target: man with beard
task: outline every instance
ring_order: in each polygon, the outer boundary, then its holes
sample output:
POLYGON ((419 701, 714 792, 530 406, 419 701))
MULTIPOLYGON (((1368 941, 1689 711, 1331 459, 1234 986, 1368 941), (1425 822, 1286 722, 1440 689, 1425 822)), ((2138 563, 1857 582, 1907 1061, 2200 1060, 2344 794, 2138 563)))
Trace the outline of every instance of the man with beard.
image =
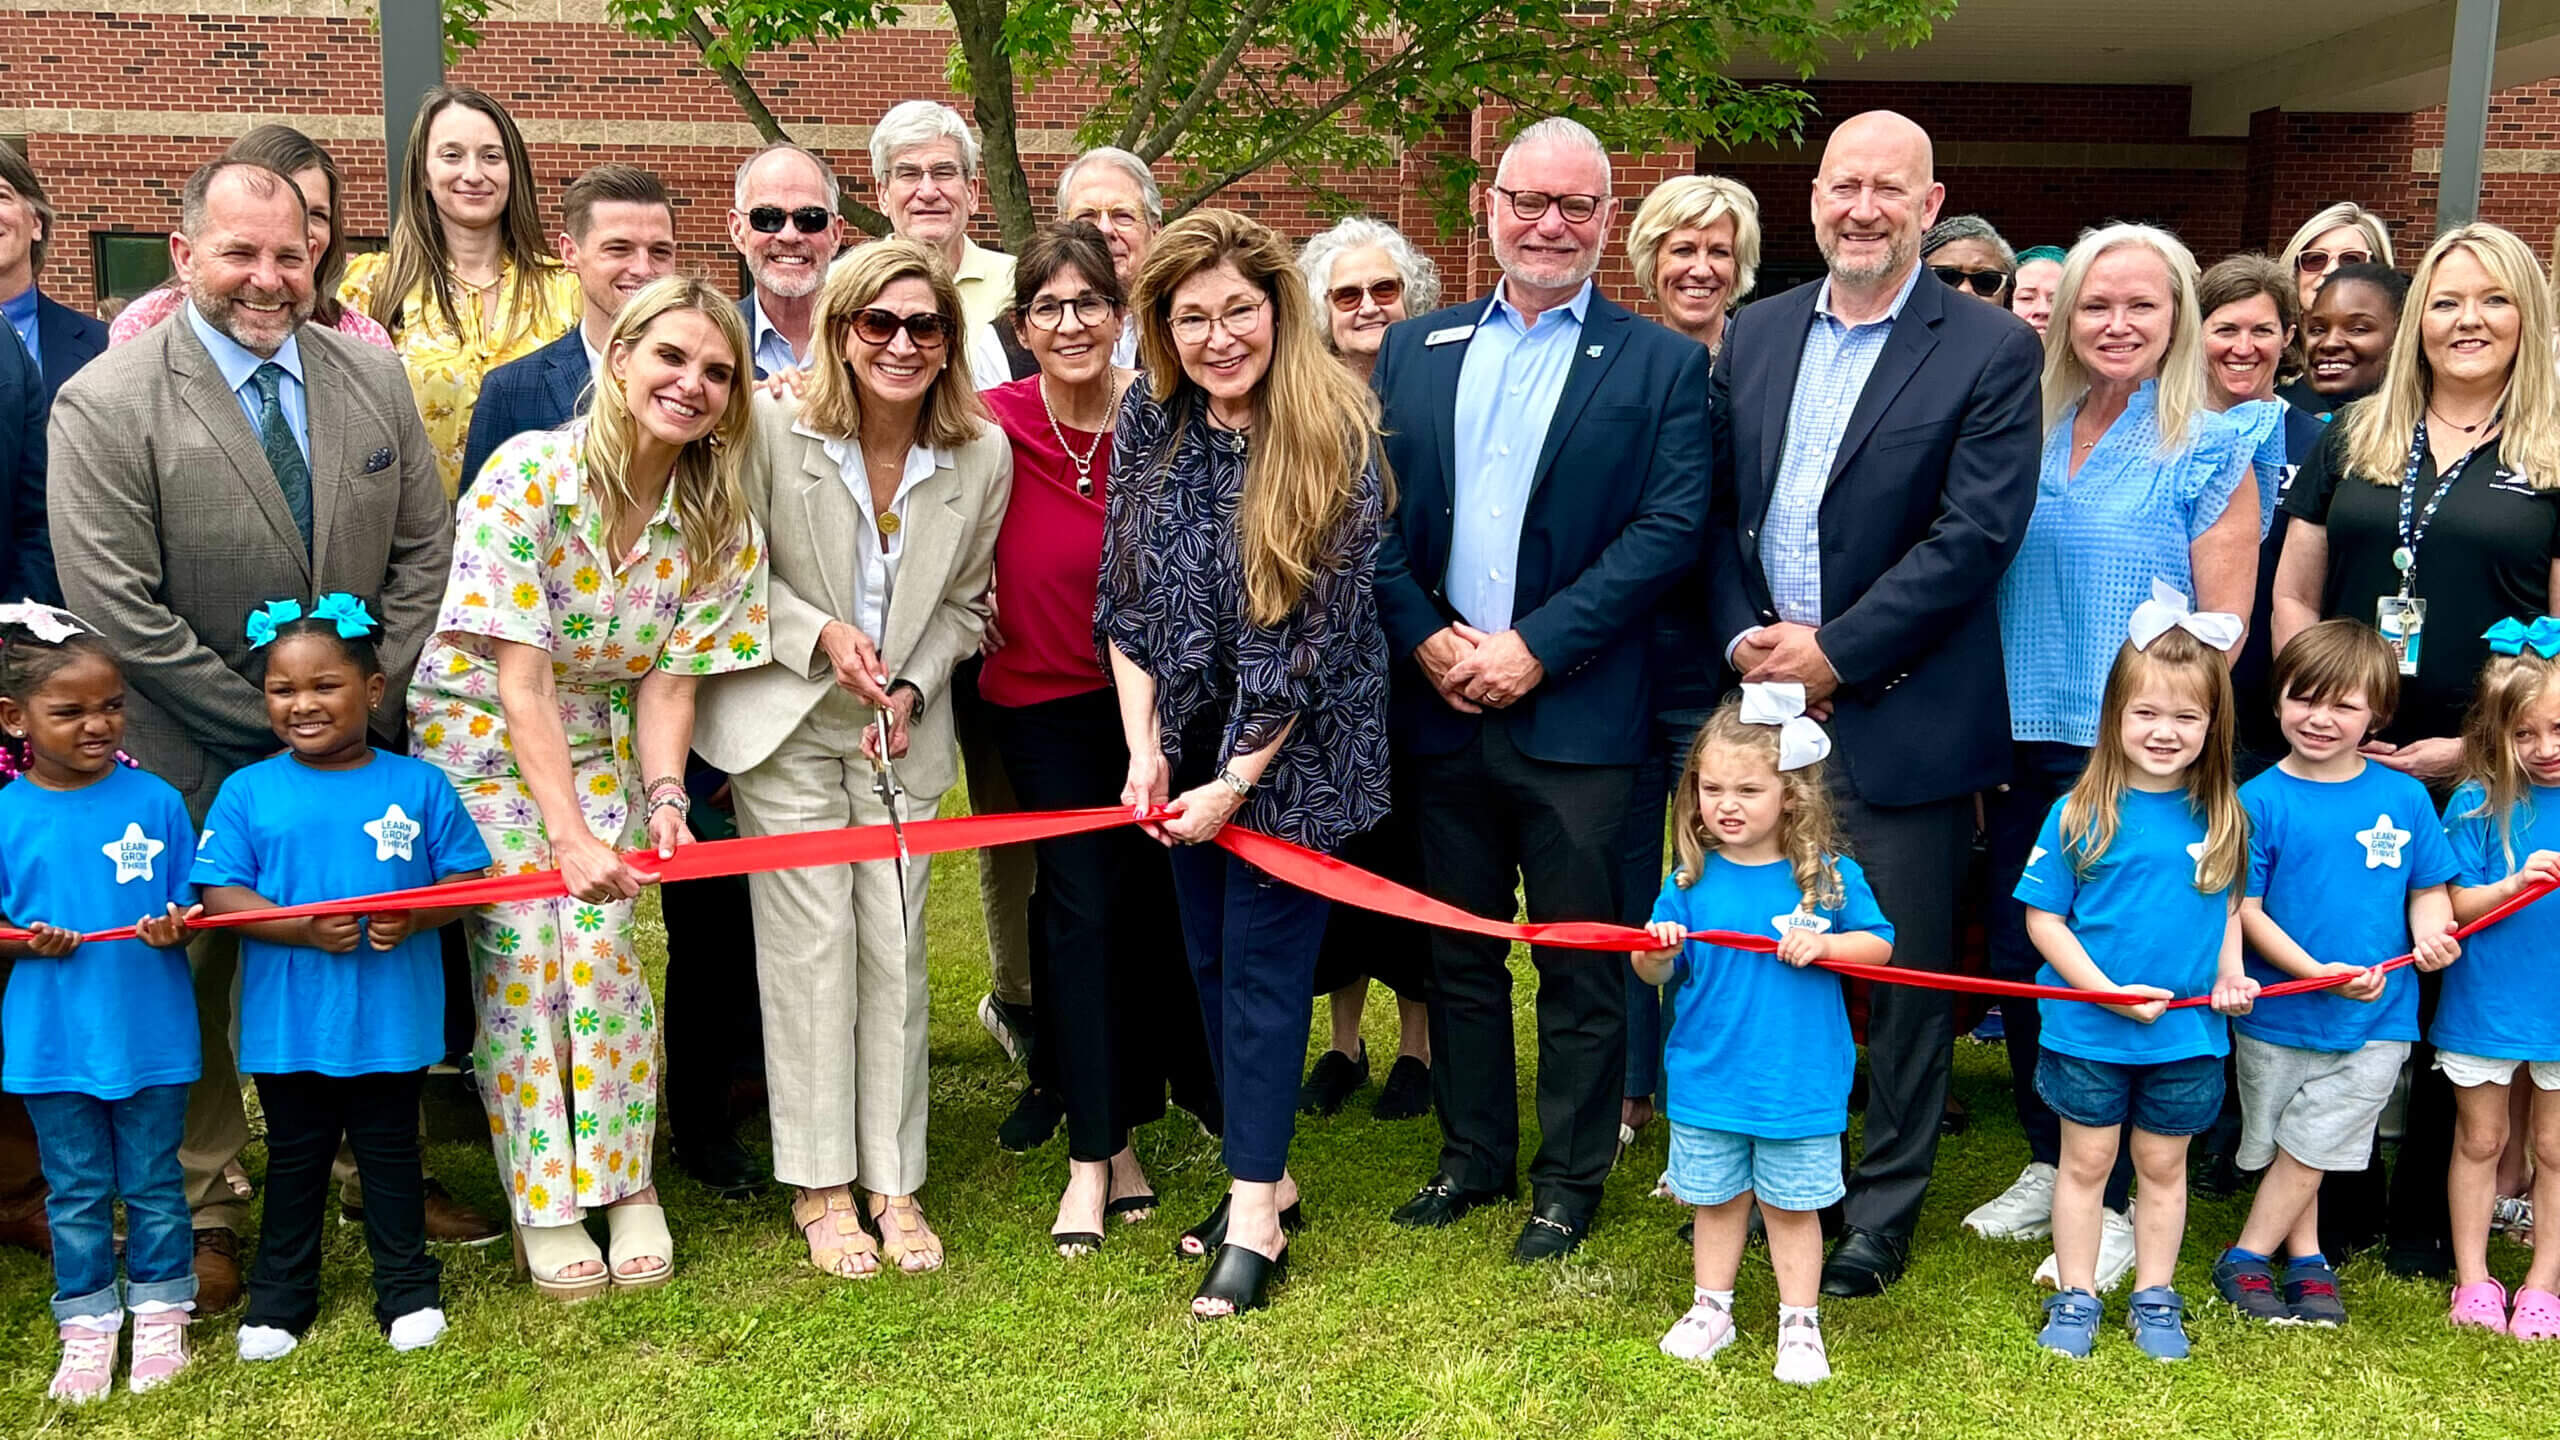
POLYGON ((757 379, 805 368, 814 350, 813 325, 818 295, 843 236, 840 187, 829 165, 814 153, 787 142, 775 142, 752 154, 736 171, 728 223, 730 238, 746 264, 753 290, 741 301, 757 379))
MULTIPOLYGON (((1716 487, 1706 565, 1712 629, 1746 682, 1797 682, 1836 743, 1827 777, 1841 824, 1895 930, 1894 964, 1933 972, 1955 969, 1956 899, 1971 848, 1975 793, 2005 780, 2012 750, 1995 592, 2034 510, 2041 439, 2038 344, 2032 329, 1998 307, 1966 301, 1921 274, 1920 237, 1943 201, 1927 134, 1905 117, 1881 110, 1852 117, 1833 131, 1811 191, 1811 215, 1828 277, 1750 306, 1728 323, 1711 405, 1716 487)), ((1865 1148, 1844 1200, 1847 1231, 1823 1270, 1822 1293, 1844 1297, 1878 1293, 1900 1276, 1931 1173, 1952 1061, 1952 1005, 1941 991, 1882 984, 1870 997, 1865 1148)))
MULTIPOLYGON (((180 317, 95 360, 61 388, 50 421, 54 537, 67 603, 116 653, 128 684, 126 748, 139 763, 180 790, 198 824, 228 774, 277 750, 245 630, 249 612, 270 599, 354 593, 381 622, 380 655, 390 682, 371 720, 376 743, 397 749, 409 673, 433 627, 450 557, 450 521, 432 446, 396 355, 307 322, 315 305, 303 197, 287 176, 248 162, 216 161, 189 179, 170 253, 189 300, 180 317)), ((238 1203, 220 1174, 248 1140, 230 1039, 237 931, 212 930, 192 946, 203 1060, 179 1153, 196 1219, 197 1313, 218 1314, 240 1298, 238 1203)))
MULTIPOLYGON (((1649 719, 1648 639, 1655 600, 1698 559, 1706 506, 1707 350, 1606 300, 1591 282, 1615 214, 1608 154, 1587 128, 1557 117, 1522 131, 1479 196, 1502 279, 1493 293, 1393 327, 1374 367, 1389 460, 1403 492, 1376 562, 1380 613, 1397 661, 1393 715, 1400 803, 1415 808, 1425 887, 1438 898, 1507 921, 1520 885, 1533 920, 1606 919, 1618 914, 1617 840, 1649 719)), ((1614 1158, 1623 1078, 1624 989, 1619 970, 1577 952, 1539 946, 1537 1115, 1541 1137, 1529 1170, 1534 1206, 1512 1252, 1523 1262, 1563 1255, 1585 1238, 1614 1158)), ((1398 1224, 1438 1228, 1513 1192, 1520 1144, 1508 946, 1501 941, 1437 930, 1431 933, 1433 1092, 1445 1135, 1437 1172, 1393 1217, 1398 1224)))

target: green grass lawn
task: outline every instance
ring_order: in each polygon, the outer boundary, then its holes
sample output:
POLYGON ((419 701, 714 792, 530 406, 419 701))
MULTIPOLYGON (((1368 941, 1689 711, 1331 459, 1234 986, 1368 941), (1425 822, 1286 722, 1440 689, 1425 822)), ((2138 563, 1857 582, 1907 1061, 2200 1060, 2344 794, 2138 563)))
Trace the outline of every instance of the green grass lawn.
MULTIPOLYGON (((1396 1231, 1384 1217, 1433 1168, 1435 1122, 1373 1122, 1364 1092, 1341 1117, 1302 1124, 1295 1158, 1311 1224, 1295 1243, 1293 1276, 1270 1312, 1204 1326, 1186 1316, 1199 1269, 1172 1257, 1173 1235, 1212 1204, 1223 1183, 1214 1146, 1177 1113, 1137 1140, 1166 1205, 1149 1224, 1115 1231, 1101 1255, 1061 1263, 1044 1239, 1066 1168, 1062 1138, 1025 1157, 1001 1152, 992 1139, 1019 1081, 972 1018, 985 979, 970 857, 941 858, 933 891, 933 1177, 923 1196, 952 1257, 940 1274, 843 1282, 810 1271, 779 1196, 722 1204, 660 1164, 681 1258, 668 1288, 561 1308, 509 1279, 505 1247, 447 1254, 446 1305, 454 1330, 433 1351, 397 1358, 374 1329, 359 1233, 332 1229, 320 1322, 292 1358, 251 1368, 233 1358, 235 1315, 197 1327, 198 1366, 169 1390, 66 1412, 41 1400, 54 1360, 47 1266, 26 1252, 0 1251, 0 1434, 165 1437, 507 1437, 1206 1436, 2319 1436, 2528 1436, 2560 1430, 2560 1352, 2446 1329, 2439 1287, 2391 1279, 2367 1260, 2344 1272, 2354 1324, 2342 1333, 2255 1329, 2206 1304, 2208 1248, 2237 1230, 2238 1202, 2200 1203, 2180 1285, 2194 1306, 2195 1361, 2168 1369, 2140 1359, 2123 1336, 2120 1293, 2096 1359, 2074 1367, 2034 1348, 2036 1249, 1960 1237, 1962 1212, 2005 1186, 2024 1159, 1997 1048, 1961 1046, 1956 1079, 1977 1123, 1944 1147, 1912 1274, 1887 1297, 1825 1306, 1835 1381, 1807 1393, 1771 1381, 1775 1296, 1764 1256, 1747 1260, 1738 1301, 1746 1339, 1705 1368, 1668 1361, 1653 1347, 1688 1302, 1689 1261, 1674 1205, 1645 1198, 1664 1144, 1657 1125, 1613 1179, 1597 1233, 1572 1262, 1524 1270, 1506 1257, 1522 1211, 1504 1206, 1432 1235, 1396 1231)), ((464 1196, 494 1209, 498 1193, 486 1150, 442 1145, 430 1167, 464 1196)), ((1393 1009, 1381 998, 1369 1011, 1372 1052, 1391 1054, 1393 1009)), ((2513 1283, 2523 1252, 2503 1247, 2497 1263, 2513 1283)))

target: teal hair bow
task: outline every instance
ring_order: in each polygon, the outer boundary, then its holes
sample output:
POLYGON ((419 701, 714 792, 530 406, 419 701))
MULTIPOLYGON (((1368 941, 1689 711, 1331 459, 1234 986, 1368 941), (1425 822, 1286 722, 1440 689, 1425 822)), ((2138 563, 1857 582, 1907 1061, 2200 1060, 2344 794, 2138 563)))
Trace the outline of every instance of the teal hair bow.
POLYGON ((2493 653, 2512 656, 2519 655, 2529 648, 2546 660, 2560 656, 2560 619, 2541 615, 2528 624, 2511 617, 2503 618, 2491 626, 2483 635, 2493 653))
POLYGON ((290 598, 268 602, 248 616, 245 626, 245 633, 252 649, 263 648, 274 641, 281 626, 302 618, 304 612, 299 602, 290 598))
POLYGON ((360 598, 345 592, 333 592, 319 597, 312 613, 315 619, 333 622, 340 637, 346 639, 361 639, 378 629, 378 622, 367 612, 360 598))

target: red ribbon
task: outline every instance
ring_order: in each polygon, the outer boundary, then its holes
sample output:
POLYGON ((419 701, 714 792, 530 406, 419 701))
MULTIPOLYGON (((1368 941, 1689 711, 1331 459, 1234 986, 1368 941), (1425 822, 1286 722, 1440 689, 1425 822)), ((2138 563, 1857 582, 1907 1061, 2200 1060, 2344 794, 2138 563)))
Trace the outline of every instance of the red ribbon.
MULTIPOLYGON (((1245 827, 1228 824, 1215 839, 1228 852, 1281 880, 1341 904, 1508 942, 1599 952, 1649 951, 1659 947, 1645 929, 1592 920, 1517 923, 1480 916, 1336 859, 1245 827)), ((631 868, 654 881, 676 881, 893 859, 900 851, 894 827, 879 825, 691 843, 664 860, 648 850, 625 855, 631 868)), ((287 907, 195 917, 190 929, 214 929, 279 919, 519 902, 563 897, 568 891, 557 869, 287 907)), ((1083 810, 971 816, 918 821, 904 827, 907 854, 917 857, 1094 832, 1155 819, 1117 806, 1083 810)), ((2126 1005, 2145 1004, 2156 997, 1825 960, 1813 963, 1850 979, 1968 993, 2126 1005)), ((2463 938, 2506 918, 2559 887, 2546 883, 2529 888, 2454 933, 2463 938)), ((1737 950, 1774 954, 1779 941, 1756 933, 1691 931, 1686 938, 1737 950)), ((2259 999, 2316 992, 2345 984, 2352 974, 2286 981, 2262 987, 2259 999)), ((84 942, 135 938, 133 926, 84 934, 84 942)), ((2172 1010, 2210 1005, 2209 995, 2169 1000, 2172 1010)), ((2414 963, 2406 953, 2379 963, 2386 973, 2414 963)), ((24 930, 0 929, 0 940, 28 939, 24 930)))

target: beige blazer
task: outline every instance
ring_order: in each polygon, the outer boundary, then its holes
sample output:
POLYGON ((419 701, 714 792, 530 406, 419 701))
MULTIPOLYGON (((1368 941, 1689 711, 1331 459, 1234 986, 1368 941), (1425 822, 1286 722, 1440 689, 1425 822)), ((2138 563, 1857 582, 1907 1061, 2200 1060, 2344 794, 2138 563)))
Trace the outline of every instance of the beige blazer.
MULTIPOLYGON (((836 465, 819 440, 794 430, 798 403, 759 394, 754 399, 755 452, 744 479, 749 503, 768 540, 772 664, 703 680, 697 691, 694 749, 713 765, 736 774, 761 764, 798 727, 835 682, 817 635, 826 623, 854 615, 856 528, 865 523, 836 465)), ((904 548, 883 628, 882 662, 890 677, 916 683, 926 700, 909 733, 909 754, 897 764, 900 781, 921 802, 940 795, 957 777, 949 681, 953 667, 977 650, 989 614, 993 551, 1013 484, 1009 440, 991 423, 909 494, 903 514, 904 548)))
POLYGON ((390 683, 372 725, 383 738, 399 738, 409 675, 435 622, 449 568, 452 523, 432 448, 400 361, 390 352, 312 324, 296 334, 305 380, 315 534, 308 554, 249 419, 182 311, 129 343, 107 351, 64 384, 50 414, 49 494, 54 543, 67 606, 100 633, 118 654, 129 690, 126 750, 183 793, 199 817, 230 770, 276 751, 245 635, 246 615, 262 602, 341 590, 359 596, 384 627, 378 638, 390 683))

